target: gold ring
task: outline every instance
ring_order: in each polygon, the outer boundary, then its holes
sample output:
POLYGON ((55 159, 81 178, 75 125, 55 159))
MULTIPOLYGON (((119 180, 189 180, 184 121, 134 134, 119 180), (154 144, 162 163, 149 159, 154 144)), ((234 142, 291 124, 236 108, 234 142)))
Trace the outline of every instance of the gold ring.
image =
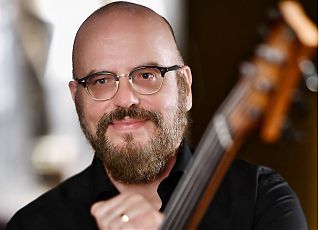
POLYGON ((129 222, 130 218, 129 219, 128 215, 124 214, 121 214, 120 217, 121 217, 121 221, 125 223, 129 222))

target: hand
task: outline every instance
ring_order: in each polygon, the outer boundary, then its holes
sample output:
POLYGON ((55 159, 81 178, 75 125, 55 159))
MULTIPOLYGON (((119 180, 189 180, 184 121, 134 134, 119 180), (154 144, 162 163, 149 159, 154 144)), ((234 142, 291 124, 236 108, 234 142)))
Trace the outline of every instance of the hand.
POLYGON ((98 226, 100 230, 119 229, 158 229, 160 226, 163 219, 163 215, 157 210, 142 196, 138 194, 129 193, 125 193, 117 196, 109 200, 98 202, 94 204, 91 208, 91 213, 95 218, 98 226), (126 222, 125 218, 121 218, 124 214, 130 219, 126 222))

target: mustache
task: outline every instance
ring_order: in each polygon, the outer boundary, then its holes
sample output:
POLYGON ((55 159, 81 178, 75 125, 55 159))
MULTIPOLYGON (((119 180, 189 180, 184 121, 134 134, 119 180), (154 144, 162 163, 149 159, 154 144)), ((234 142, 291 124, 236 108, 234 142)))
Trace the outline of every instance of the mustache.
POLYGON ((132 106, 128 108, 119 107, 116 109, 110 112, 103 115, 99 121, 97 127, 97 136, 104 136, 105 132, 109 125, 115 121, 124 119, 126 117, 135 118, 133 119, 149 120, 151 121, 159 128, 163 122, 161 121, 163 120, 161 114, 157 112, 148 110, 134 106, 132 106))

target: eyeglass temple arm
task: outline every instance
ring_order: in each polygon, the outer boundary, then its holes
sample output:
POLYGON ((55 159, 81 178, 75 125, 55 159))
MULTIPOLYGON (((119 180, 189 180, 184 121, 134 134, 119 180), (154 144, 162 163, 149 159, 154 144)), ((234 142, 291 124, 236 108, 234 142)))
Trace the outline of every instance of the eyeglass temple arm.
POLYGON ((184 66, 177 65, 176 65, 169 67, 165 67, 159 68, 159 69, 161 73, 162 77, 164 77, 165 73, 169 72, 170 71, 179 69, 183 67, 184 66))

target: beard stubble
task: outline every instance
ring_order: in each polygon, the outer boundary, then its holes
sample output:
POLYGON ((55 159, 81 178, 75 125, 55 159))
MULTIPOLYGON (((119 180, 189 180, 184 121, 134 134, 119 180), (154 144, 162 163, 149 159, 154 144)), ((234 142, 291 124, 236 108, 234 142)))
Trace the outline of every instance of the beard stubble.
POLYGON ((87 122, 82 111, 80 99, 76 95, 76 107, 81 127, 86 137, 94 149, 96 154, 102 161, 105 168, 114 180, 126 184, 142 184, 149 183, 157 179, 166 166, 169 159, 176 155, 177 149, 182 140, 185 131, 188 124, 188 120, 186 108, 186 101, 185 90, 179 90, 179 96, 177 109, 173 115, 168 117, 173 117, 173 120, 164 120, 163 115, 158 112, 139 108, 134 105, 128 108, 118 108, 102 116, 98 123, 95 134, 91 134, 88 128, 87 122), (123 119, 129 117, 139 119, 152 121, 155 127, 155 134, 144 144, 137 142, 133 134, 126 134, 122 136, 124 142, 120 145, 114 145, 107 137, 106 132, 109 125, 114 121, 123 119))

